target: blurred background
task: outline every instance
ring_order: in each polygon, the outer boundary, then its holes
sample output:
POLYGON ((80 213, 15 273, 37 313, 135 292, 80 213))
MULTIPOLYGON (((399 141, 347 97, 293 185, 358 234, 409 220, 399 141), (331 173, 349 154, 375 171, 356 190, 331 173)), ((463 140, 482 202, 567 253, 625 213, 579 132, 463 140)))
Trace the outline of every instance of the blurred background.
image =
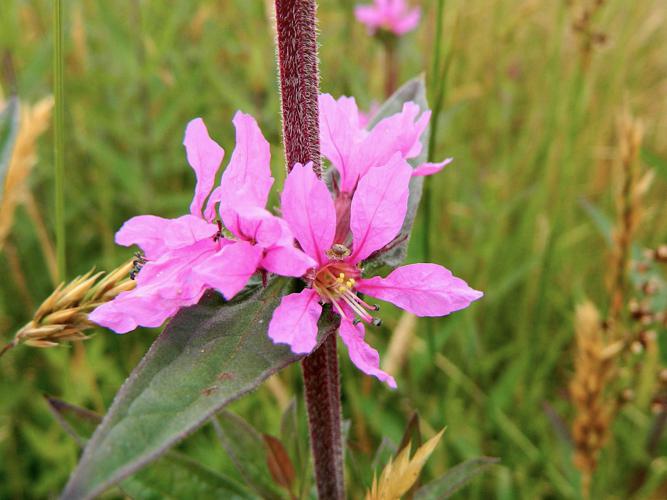
MULTIPOLYGON (((487 294, 467 310, 428 322, 385 309, 383 326, 368 333, 399 385, 397 392, 363 376, 342 356, 344 416, 349 422, 347 465, 352 497, 360 497, 401 437, 413 410, 421 414, 424 434, 448 427, 425 471, 424 478, 435 477, 463 460, 482 455, 500 457, 501 462, 460 494, 461 498, 578 498, 590 472, 592 498, 664 498, 667 494, 666 387, 667 334, 664 330, 664 286, 654 250, 667 241, 667 32, 664 0, 446 0, 441 60, 434 66, 436 2, 423 1, 419 29, 401 38, 398 49, 401 82, 424 72, 431 89, 442 88, 440 119, 434 144, 434 158, 455 157, 455 163, 430 180, 432 223, 427 237, 421 215, 411 242, 409 261, 421 261, 427 239, 432 258, 487 294), (598 344, 623 339, 623 351, 602 368, 575 312, 586 300, 607 320, 598 344), (576 387, 598 383, 601 412, 576 387), (598 457, 590 438, 605 443, 598 457)), ((115 246, 112 236, 125 219, 141 213, 177 217, 189 205, 194 181, 181 144, 186 121, 202 115, 212 135, 230 155, 235 140, 230 120, 237 108, 254 115, 272 146, 272 167, 279 187, 284 177, 271 2, 241 0, 69 0, 65 4, 66 208, 68 279, 95 268, 110 270, 129 258, 133 250, 115 246)), ((16 92, 32 131, 22 171, 7 179, 0 215, 0 338, 7 343, 59 281, 54 246, 53 147, 49 110, 52 91, 52 2, 45 0, 3 0, 0 9, 0 87, 5 99, 16 92)), ((77 460, 78 448, 50 415, 42 394, 49 394, 103 414, 117 390, 158 333, 141 329, 123 337, 101 330, 84 343, 40 350, 21 345, 0 358, 0 498, 48 498, 60 491, 77 460)), ((383 46, 354 19, 352 0, 319 1, 321 91, 354 96, 364 110, 385 99, 383 46)), ((231 408, 264 432, 278 434, 283 410, 302 390, 299 366, 292 366, 231 408)), ((232 465, 209 428, 203 428, 178 447, 215 469, 232 474, 232 465)))

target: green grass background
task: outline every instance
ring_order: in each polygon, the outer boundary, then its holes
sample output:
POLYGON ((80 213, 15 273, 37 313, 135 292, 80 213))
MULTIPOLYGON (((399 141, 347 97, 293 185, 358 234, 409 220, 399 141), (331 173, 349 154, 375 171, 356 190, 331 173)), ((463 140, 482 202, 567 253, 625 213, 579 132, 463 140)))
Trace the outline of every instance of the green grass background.
MULTIPOLYGON (((487 295, 467 310, 432 322, 432 342, 421 320, 394 393, 375 381, 367 383, 342 355, 344 417, 350 420, 348 474, 352 497, 359 497, 372 480, 374 453, 384 437, 397 444, 413 409, 421 414, 426 434, 448 427, 423 476, 431 479, 463 460, 481 455, 500 456, 502 463, 461 493, 461 498, 578 498, 580 485, 562 425, 573 417, 566 390, 572 372, 573 310, 587 296, 604 310, 608 303, 604 282, 609 245, 584 206, 586 202, 613 218, 618 163, 617 118, 626 108, 646 124, 642 169, 655 168, 657 176, 644 204, 648 210, 635 243, 645 247, 666 241, 667 121, 667 11, 663 0, 607 0, 591 25, 608 36, 605 44, 593 49, 588 67, 582 64, 580 41, 571 24, 584 0, 448 0, 445 7, 443 56, 451 58, 440 127, 436 139, 436 158, 455 156, 455 163, 433 179, 432 257, 487 295)), ((234 140, 231 118, 236 108, 254 114, 272 147, 274 174, 280 187, 284 178, 274 41, 265 2, 254 0, 185 1, 69 0, 65 4, 66 154, 66 223, 69 278, 93 267, 110 269, 129 257, 131 250, 114 246, 113 234, 125 219, 143 212, 175 217, 188 207, 194 180, 181 144, 185 123, 196 115, 204 117, 213 137, 231 154, 234 140)), ((0 498, 47 498, 58 493, 77 460, 77 448, 50 416, 41 395, 46 392, 102 413, 156 334, 142 330, 121 337, 101 330, 81 348, 15 349, 0 360, 0 498)), ((381 48, 352 17, 352 0, 320 1, 321 91, 355 96, 363 108, 383 99, 383 61, 381 48)), ((621 411, 593 484, 594 498, 658 497, 667 477, 667 460, 647 454, 645 443, 653 420, 646 398, 639 398, 621 411), (647 476, 640 491, 637 479, 643 471, 647 476)), ((0 59, 13 62, 19 96, 30 103, 52 92, 51 2, 46 0, 3 0, 0 9, 0 59)), ((7 341, 52 288, 35 231, 25 211, 20 208, 11 235, 29 291, 29 299, 19 293, 16 270, 0 252, 0 335, 7 341)), ((424 16, 418 30, 405 37, 399 48, 402 81, 424 71, 429 82, 435 39, 435 2, 422 1, 424 16)), ((231 407, 265 432, 278 434, 281 410, 270 390, 264 387, 231 407)), ((47 223, 53 228, 52 136, 48 132, 40 142, 40 159, 30 183, 47 223)), ((179 447, 218 470, 233 474, 231 464, 207 427, 179 447)), ((384 326, 368 335, 383 354, 400 313, 383 308, 384 326)), ((291 394, 301 395, 299 367, 290 367, 281 375, 291 394)), ((408 259, 421 260, 422 227, 418 222, 408 259)), ((5 70, 1 82, 6 95, 13 85, 5 70)))

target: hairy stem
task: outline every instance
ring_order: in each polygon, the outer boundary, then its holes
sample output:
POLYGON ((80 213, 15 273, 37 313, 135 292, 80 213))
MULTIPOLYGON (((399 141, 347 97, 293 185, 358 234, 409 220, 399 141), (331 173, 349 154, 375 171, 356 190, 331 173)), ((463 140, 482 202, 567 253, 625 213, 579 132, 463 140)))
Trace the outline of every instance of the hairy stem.
MULTIPOLYGON (((320 176, 318 88, 319 84, 317 52, 316 0, 275 0, 283 130, 283 137, 288 171, 297 163, 313 162, 313 169, 320 176)), ((310 437, 319 497, 323 499, 344 499, 343 456, 341 430, 341 407, 336 335, 329 335, 322 345, 304 360, 302 365, 309 421, 310 437)))
POLYGON ((312 161, 314 171, 321 176, 319 141, 319 119, 318 102, 319 82, 317 53, 316 8, 316 0, 275 0, 282 111, 283 137, 288 172, 296 162, 305 163, 312 161))
POLYGON ((315 466, 315 470, 319 499, 345 499, 344 490, 340 400, 339 370, 338 365, 336 337, 334 333, 328 337, 320 347, 305 359, 302 364, 309 423, 311 443, 315 466))
POLYGON ((53 25, 54 35, 54 49, 53 53, 55 109, 54 134, 55 215, 56 250, 59 280, 64 280, 66 273, 66 252, 64 209, 64 88, 63 65, 63 41, 62 0, 55 0, 54 5, 53 25))

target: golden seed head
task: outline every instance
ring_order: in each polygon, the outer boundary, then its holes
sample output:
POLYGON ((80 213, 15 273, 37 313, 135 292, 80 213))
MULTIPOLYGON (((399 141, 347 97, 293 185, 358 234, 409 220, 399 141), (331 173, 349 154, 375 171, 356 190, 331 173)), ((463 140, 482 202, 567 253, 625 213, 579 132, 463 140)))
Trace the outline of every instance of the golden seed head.
POLYGON ((30 346, 43 348, 54 347, 64 342, 80 341, 88 338, 84 332, 94 326, 88 319, 88 314, 98 306, 113 299, 121 292, 131 290, 136 286, 136 282, 128 278, 128 274, 133 265, 131 261, 120 266, 105 276, 103 272, 96 273, 92 270, 82 276, 76 278, 67 284, 61 283, 38 308, 32 319, 17 332, 13 341, 0 352, 0 356, 13 346, 23 343, 30 346))

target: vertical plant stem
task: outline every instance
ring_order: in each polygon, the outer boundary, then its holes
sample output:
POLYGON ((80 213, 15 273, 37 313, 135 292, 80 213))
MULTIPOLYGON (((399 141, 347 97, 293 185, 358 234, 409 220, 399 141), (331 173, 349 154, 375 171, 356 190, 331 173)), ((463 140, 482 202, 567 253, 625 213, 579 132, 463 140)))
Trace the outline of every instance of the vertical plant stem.
POLYGON ((311 442, 319 499, 344 499, 343 455, 341 429, 340 390, 336 336, 332 333, 319 348, 306 358, 302 363, 311 442))
MULTIPOLYGON (((275 0, 284 146, 288 172, 296 162, 304 163, 312 160, 315 173, 321 175, 319 144, 318 88, 319 84, 316 29, 316 0, 275 0)), ((323 499, 344 499, 344 490, 340 392, 336 337, 332 333, 317 350, 303 360, 302 365, 309 422, 310 438, 319 497, 323 499)))
POLYGON ((64 87, 63 64, 63 18, 62 0, 54 0, 53 30, 54 42, 53 62, 54 66, 54 90, 55 102, 54 125, 54 135, 55 219, 56 249, 59 279, 64 281, 66 274, 66 250, 64 208, 64 87))
MULTIPOLYGON (((436 26, 435 41, 429 86, 434 92, 432 116, 428 147, 428 161, 434 162, 436 140, 438 129, 439 119, 444 97, 445 79, 448 62, 444 63, 441 71, 441 63, 443 40, 443 30, 444 0, 438 0, 436 10, 436 26)), ((431 237, 432 215, 432 181, 429 176, 424 178, 422 200, 423 220, 422 237, 422 250, 424 262, 431 262, 431 237)), ((430 353, 434 357, 436 349, 432 320, 426 318, 426 328, 427 340, 430 353)))
POLYGON ((320 177, 321 171, 319 143, 319 117, 318 104, 319 82, 317 51, 317 36, 315 20, 316 8, 316 0, 275 0, 281 95, 283 137, 288 173, 295 163, 313 162, 313 169, 320 177))
POLYGON ((397 49, 397 45, 398 41, 397 38, 387 36, 387 38, 383 40, 383 44, 385 57, 385 97, 388 98, 394 93, 398 86, 399 74, 399 65, 397 49))

